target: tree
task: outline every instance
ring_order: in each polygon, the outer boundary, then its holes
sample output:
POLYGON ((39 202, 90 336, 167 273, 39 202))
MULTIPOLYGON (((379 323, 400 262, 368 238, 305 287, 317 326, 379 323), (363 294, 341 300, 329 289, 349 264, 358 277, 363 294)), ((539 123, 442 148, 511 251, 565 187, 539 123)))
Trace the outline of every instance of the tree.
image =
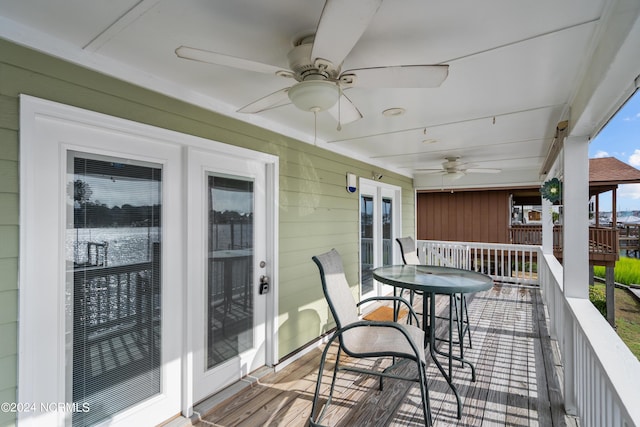
POLYGON ((83 205, 90 201, 93 192, 90 186, 87 182, 80 180, 76 180, 72 182, 74 183, 69 183, 67 188, 69 196, 73 198, 74 202, 83 205))

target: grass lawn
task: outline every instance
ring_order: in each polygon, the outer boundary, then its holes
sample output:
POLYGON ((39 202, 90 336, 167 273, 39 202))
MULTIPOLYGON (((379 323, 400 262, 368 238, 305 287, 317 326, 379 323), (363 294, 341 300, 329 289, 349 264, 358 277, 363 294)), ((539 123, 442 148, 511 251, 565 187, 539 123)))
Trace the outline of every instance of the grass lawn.
MULTIPOLYGON (((640 303, 627 290, 616 288, 615 293, 616 329, 618 334, 640 361, 640 303)), ((604 293, 605 284, 594 284, 596 288, 600 287, 604 293)))

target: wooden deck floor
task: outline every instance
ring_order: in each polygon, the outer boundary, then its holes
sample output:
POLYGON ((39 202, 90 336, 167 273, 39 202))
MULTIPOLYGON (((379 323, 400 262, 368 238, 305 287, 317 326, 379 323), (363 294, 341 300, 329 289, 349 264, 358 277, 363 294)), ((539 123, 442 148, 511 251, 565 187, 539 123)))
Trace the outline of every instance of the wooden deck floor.
MULTIPOLYGON (((456 418, 455 397, 431 360, 428 367, 428 381, 434 426, 574 426, 577 422, 565 414, 562 403, 558 378, 559 370, 554 361, 554 343, 549 337, 544 318, 544 310, 538 288, 509 284, 496 284, 491 290, 477 294, 468 300, 470 322, 473 330, 472 340, 473 348, 465 349, 465 357, 476 364, 477 382, 471 382, 471 370, 454 365, 454 381, 463 400, 463 412, 461 421, 456 418)), ((321 349, 316 349, 278 372, 266 374, 253 384, 203 415, 197 426, 307 426, 317 377, 321 349)), ((342 371, 331 406, 322 421, 325 425, 346 426, 407 426, 424 424, 419 387, 414 383, 386 379, 384 391, 378 391, 376 378, 342 371)), ((360 361, 356 363, 385 366, 391 362, 385 359, 360 361)), ((332 363, 327 363, 324 374, 324 383, 329 385, 332 363)), ((405 364, 401 369, 410 370, 416 367, 405 364)), ((445 301, 440 300, 437 305, 443 310, 445 301)), ((416 307, 421 307, 421 301, 417 300, 416 307)))

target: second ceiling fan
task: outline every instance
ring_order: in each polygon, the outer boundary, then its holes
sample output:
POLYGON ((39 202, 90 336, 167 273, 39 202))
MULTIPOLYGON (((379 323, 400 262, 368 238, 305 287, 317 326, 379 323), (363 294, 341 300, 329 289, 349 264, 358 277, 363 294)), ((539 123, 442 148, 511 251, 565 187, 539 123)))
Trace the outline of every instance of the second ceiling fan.
POLYGON ((326 0, 315 34, 304 37, 296 42, 288 55, 289 70, 246 59, 192 47, 180 46, 175 51, 177 57, 203 62, 294 79, 296 83, 260 98, 239 109, 243 113, 257 113, 292 103, 301 110, 317 113, 326 110, 341 123, 346 124, 362 118, 362 114, 345 94, 344 90, 352 87, 371 88, 427 88, 438 87, 448 76, 448 65, 402 65, 361 68, 342 71, 342 63, 369 25, 384 0, 326 0))
POLYGON ((441 175, 446 176, 452 179, 458 179, 469 173, 497 173, 501 172, 501 169, 489 168, 478 168, 477 165, 460 161, 460 157, 454 156, 446 157, 441 169, 417 169, 417 171, 428 173, 440 174, 441 175))

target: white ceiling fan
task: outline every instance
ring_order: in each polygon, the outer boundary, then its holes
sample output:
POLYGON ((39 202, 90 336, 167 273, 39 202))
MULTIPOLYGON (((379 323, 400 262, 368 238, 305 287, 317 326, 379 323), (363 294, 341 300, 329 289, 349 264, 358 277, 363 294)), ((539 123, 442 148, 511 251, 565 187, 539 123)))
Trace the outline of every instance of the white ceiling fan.
POLYGON ((178 47, 175 52, 178 57, 208 63, 295 79, 296 83, 265 96, 239 109, 242 113, 257 113, 292 103, 299 109, 316 113, 327 110, 341 123, 345 124, 363 118, 358 109, 345 95, 343 90, 351 87, 374 88, 423 88, 438 87, 448 76, 448 65, 416 65, 382 66, 341 71, 343 61, 355 45, 372 20, 383 0, 326 0, 315 34, 304 37, 296 42, 288 54, 289 70, 282 68, 220 53, 184 46, 178 47))
POLYGON ((462 162, 458 156, 451 156, 450 157, 446 157, 441 169, 417 169, 417 171, 443 175, 455 180, 469 173, 497 173, 501 172, 501 169, 491 168, 477 168, 475 164, 462 162))

